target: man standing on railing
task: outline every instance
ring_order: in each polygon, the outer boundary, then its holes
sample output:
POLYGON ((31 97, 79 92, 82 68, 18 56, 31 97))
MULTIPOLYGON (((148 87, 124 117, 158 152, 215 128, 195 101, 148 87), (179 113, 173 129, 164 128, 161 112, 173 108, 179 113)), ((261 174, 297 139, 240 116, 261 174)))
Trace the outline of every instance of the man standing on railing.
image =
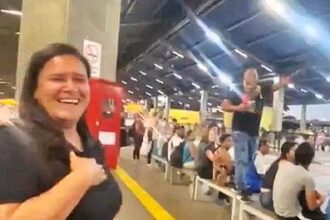
POLYGON ((242 200, 249 200, 247 188, 244 183, 244 176, 247 171, 249 165, 252 161, 252 157, 257 149, 257 140, 262 113, 263 108, 265 104, 272 105, 273 96, 273 92, 283 87, 289 83, 290 79, 289 77, 282 77, 279 84, 276 84, 268 86, 262 86, 258 85, 258 74, 256 69, 251 68, 246 70, 244 74, 243 85, 240 89, 232 89, 222 104, 222 110, 228 112, 233 112, 232 130, 232 134, 234 142, 235 158, 235 184, 237 189, 242 196, 242 200))

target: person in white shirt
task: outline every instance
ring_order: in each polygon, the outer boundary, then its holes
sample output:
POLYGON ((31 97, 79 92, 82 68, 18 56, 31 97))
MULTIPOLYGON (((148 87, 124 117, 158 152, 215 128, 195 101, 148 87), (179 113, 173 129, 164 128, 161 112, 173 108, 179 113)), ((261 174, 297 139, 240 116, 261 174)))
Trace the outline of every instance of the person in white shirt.
POLYGON ((254 164, 256 168, 257 173, 262 176, 265 175, 266 172, 270 165, 272 161, 268 161, 270 160, 270 158, 266 156, 269 154, 269 147, 267 141, 263 139, 262 138, 259 142, 259 145, 255 160, 254 159, 254 164))
POLYGON ((178 147, 183 141, 184 143, 184 131, 185 131, 183 126, 179 126, 175 128, 174 127, 175 132, 173 136, 170 139, 168 143, 168 152, 167 157, 168 155, 168 161, 170 161, 170 159, 171 155, 175 148, 176 147, 178 147))

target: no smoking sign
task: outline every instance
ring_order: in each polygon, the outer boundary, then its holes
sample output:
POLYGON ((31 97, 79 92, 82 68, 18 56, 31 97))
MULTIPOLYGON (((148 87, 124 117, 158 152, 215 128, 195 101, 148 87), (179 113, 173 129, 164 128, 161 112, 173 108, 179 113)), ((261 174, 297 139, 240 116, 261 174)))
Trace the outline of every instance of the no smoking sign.
POLYGON ((102 45, 96 42, 95 42, 88 40, 84 40, 84 46, 83 53, 86 58, 89 62, 91 66, 91 76, 99 78, 100 77, 101 65, 102 47, 102 45))

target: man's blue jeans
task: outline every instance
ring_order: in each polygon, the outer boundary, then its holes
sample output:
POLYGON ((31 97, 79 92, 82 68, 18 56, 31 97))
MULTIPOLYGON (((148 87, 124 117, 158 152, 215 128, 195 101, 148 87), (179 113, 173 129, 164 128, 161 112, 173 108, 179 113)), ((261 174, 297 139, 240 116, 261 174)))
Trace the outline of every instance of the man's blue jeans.
POLYGON ((237 131, 233 131, 232 135, 234 143, 235 161, 235 183, 237 188, 239 192, 244 192, 246 189, 244 182, 244 177, 248 169, 249 163, 254 159, 252 159, 257 149, 257 139, 256 137, 252 137, 246 133, 244 132, 237 131))

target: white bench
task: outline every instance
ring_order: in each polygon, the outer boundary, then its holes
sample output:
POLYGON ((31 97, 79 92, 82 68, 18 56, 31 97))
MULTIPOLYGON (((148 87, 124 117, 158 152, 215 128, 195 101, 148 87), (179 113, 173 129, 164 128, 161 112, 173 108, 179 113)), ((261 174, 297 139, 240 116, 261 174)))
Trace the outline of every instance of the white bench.
POLYGON ((198 176, 196 176, 195 180, 194 189, 194 193, 193 200, 197 201, 198 199, 199 192, 201 188, 200 185, 203 184, 204 184, 213 189, 226 195, 232 200, 231 215, 231 220, 237 220, 238 218, 237 219, 239 212, 239 202, 238 195, 236 192, 232 191, 232 189, 228 187, 221 187, 211 180, 201 178, 198 176))
POLYGON ((169 162, 165 159, 156 155, 152 155, 151 158, 151 163, 155 168, 156 166, 156 161, 164 165, 165 167, 165 171, 164 178, 166 181, 170 180, 170 167, 169 162))
POLYGON ((276 220, 278 219, 274 213, 261 207, 259 203, 255 202, 243 203, 242 201, 240 205, 239 220, 246 220, 255 219, 254 217, 261 220, 276 220))

